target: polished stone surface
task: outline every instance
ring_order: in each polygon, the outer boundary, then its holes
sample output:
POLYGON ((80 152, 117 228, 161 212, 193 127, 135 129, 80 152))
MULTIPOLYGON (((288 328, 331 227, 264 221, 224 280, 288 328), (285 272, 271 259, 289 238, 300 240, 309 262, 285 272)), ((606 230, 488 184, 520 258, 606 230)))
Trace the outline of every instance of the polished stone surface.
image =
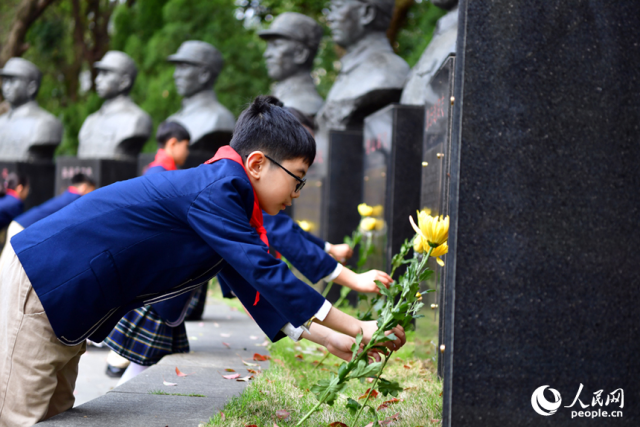
POLYGON ((135 178, 138 174, 138 161, 133 161, 102 159, 82 159, 70 156, 61 156, 56 159, 55 184, 55 191, 56 195, 63 193, 68 187, 73 176, 78 173, 83 173, 95 181, 98 188, 120 181, 135 178))
POLYGON ((420 208, 420 192, 421 160, 424 119, 424 108, 393 104, 365 118, 363 145, 364 154, 363 201, 369 205, 383 209, 374 209, 377 221, 377 227, 366 236, 375 242, 374 253, 368 258, 372 261, 367 267, 390 271, 391 258, 398 252, 405 239, 411 239, 415 233, 407 218, 420 208))
POLYGON ((0 176, 3 177, 12 172, 20 174, 24 174, 28 177, 30 184, 29 194, 24 203, 26 210, 39 205, 54 197, 55 164, 49 161, 23 162, 0 161, 0 176))
MULTIPOLYGON (((457 48, 456 101, 454 110, 451 212, 454 216, 449 242, 455 261, 446 263, 455 285, 454 309, 446 318, 454 324, 445 352, 444 426, 640 426, 640 365, 639 254, 640 182, 640 26, 636 25, 640 10, 639 2, 582 1, 541 3, 520 0, 462 1, 460 23, 466 35, 457 48), (537 415, 532 406, 532 392, 544 385, 558 391, 562 400, 557 413, 547 416, 537 415), (572 411, 594 410, 623 411, 623 418, 571 419, 572 411), (619 402, 606 404, 607 396, 620 388, 624 390, 624 409, 619 402), (592 399, 602 389, 602 406, 592 399), (574 400, 582 383, 580 398, 586 409, 574 400)), ((547 388, 544 400, 556 400, 547 388)))

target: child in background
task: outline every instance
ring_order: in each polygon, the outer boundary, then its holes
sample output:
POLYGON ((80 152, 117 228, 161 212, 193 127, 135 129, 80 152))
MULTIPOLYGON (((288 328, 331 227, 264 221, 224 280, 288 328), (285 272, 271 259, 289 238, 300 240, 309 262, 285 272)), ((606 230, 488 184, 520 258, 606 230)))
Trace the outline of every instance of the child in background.
POLYGON ((154 161, 147 166, 143 175, 146 175, 168 171, 176 170, 178 166, 184 165, 189 153, 189 148, 190 134, 183 126, 176 122, 169 122, 165 121, 160 124, 156 133, 156 137, 158 148, 154 161))
POLYGON ((13 219, 22 213, 24 209, 24 200, 28 197, 29 191, 29 185, 27 177, 23 175, 19 175, 15 173, 9 173, 0 188, 0 245, 4 245, 7 238, 7 228, 13 219))

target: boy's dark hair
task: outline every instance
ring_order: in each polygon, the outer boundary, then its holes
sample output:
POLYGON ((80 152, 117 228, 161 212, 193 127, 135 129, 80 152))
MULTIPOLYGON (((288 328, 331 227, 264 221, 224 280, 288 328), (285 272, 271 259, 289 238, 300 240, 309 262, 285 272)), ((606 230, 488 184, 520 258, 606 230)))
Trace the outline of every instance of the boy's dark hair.
POLYGON ((166 121, 161 123, 158 127, 156 134, 156 138, 159 148, 164 148, 168 140, 174 137, 179 141, 190 140, 190 135, 186 128, 180 124, 176 122, 170 121, 166 121))
POLYGON ((285 109, 291 113, 302 124, 310 129, 315 129, 315 124, 313 119, 309 116, 303 113, 299 110, 295 108, 291 107, 285 107, 285 109))
POLYGON ((17 186, 21 184, 24 188, 29 185, 29 181, 27 176, 23 174, 18 174, 13 172, 8 174, 3 183, 2 188, 0 188, 0 196, 6 195, 6 189, 16 190, 17 186))
POLYGON ((71 185, 73 186, 81 184, 87 184, 91 186, 96 187, 96 185, 94 181, 84 173, 76 173, 71 179, 71 185))
POLYGON ((314 139, 294 115, 284 108, 282 102, 272 96, 258 96, 249 107, 241 113, 236 124, 230 146, 245 159, 251 153, 255 151, 261 151, 268 155, 278 162, 300 158, 308 165, 312 166, 316 153, 316 145, 314 139))

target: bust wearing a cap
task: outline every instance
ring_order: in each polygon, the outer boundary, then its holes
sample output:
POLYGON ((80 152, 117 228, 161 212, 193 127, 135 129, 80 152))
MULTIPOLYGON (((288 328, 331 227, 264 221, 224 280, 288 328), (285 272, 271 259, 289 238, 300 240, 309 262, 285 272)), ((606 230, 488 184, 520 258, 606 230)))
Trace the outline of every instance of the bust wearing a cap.
POLYGON ((436 6, 449 12, 440 18, 436 25, 431 41, 423 53, 419 61, 411 71, 400 100, 401 104, 418 105, 424 105, 427 99, 431 103, 435 103, 439 96, 432 91, 429 83, 449 55, 455 55, 458 26, 458 0, 430 0, 436 6))
POLYGON ((220 146, 228 144, 235 126, 235 119, 232 113, 219 102, 213 89, 216 80, 223 67, 224 62, 221 53, 210 44, 202 41, 186 41, 181 45, 176 53, 168 57, 168 61, 175 64, 174 80, 178 94, 183 95, 182 107, 179 111, 169 117, 167 121, 176 121, 185 126, 191 136, 191 151, 216 151, 220 146))
POLYGON ((137 73, 137 68, 133 60, 123 52, 115 51, 108 51, 101 61, 95 63, 94 67, 99 71, 95 81, 96 91, 105 101, 97 112, 87 117, 80 130, 78 156, 80 158, 114 159, 119 160, 135 160, 152 131, 152 121, 149 115, 134 103, 128 95, 135 81, 137 73))
POLYGON ((319 24, 311 18, 295 12, 286 12, 275 18, 269 30, 263 30, 258 33, 260 37, 267 41, 267 47, 264 56, 269 76, 277 82, 273 88, 272 94, 281 100, 285 106, 294 108, 310 116, 315 116, 325 102, 318 93, 310 73, 322 37, 323 31, 319 24))
POLYGON ((361 126, 364 117, 391 103, 398 101, 409 71, 409 66, 405 61, 394 53, 386 36, 386 31, 391 21, 395 2, 391 0, 331 0, 328 21, 334 42, 347 50, 341 61, 340 71, 327 97, 325 105, 318 115, 318 122, 321 133, 323 128, 340 130, 361 126))
POLYGON ((2 94, 10 105, 10 111, 0 116, 0 160, 31 161, 39 159, 51 160, 55 150, 62 138, 63 128, 61 122, 51 114, 40 107, 35 99, 39 89, 41 80, 41 73, 33 63, 21 58, 10 58, 0 72, 2 79, 2 94))

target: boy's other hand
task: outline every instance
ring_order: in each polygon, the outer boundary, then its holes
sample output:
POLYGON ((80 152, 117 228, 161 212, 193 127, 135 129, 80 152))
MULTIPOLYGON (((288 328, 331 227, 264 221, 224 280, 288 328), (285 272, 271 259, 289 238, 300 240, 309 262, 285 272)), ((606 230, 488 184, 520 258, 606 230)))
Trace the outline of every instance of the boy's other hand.
MULTIPOLYGON (((395 351, 401 348, 406 342, 406 335, 404 330, 402 326, 398 325, 391 330, 385 332, 385 336, 386 336, 392 333, 396 336, 396 340, 386 342, 381 344, 391 350, 395 351)), ((368 343, 371 339, 376 330, 378 329, 376 321, 365 321, 367 322, 362 322, 363 340, 364 343, 368 343)))
POLYGON ((375 282, 376 280, 381 282, 384 286, 388 288, 393 281, 391 277, 387 273, 377 270, 371 270, 357 275, 356 284, 355 290, 359 292, 368 293, 380 293, 379 289, 375 282))
POLYGON ((328 253, 335 259, 339 262, 344 262, 350 258, 351 258, 353 254, 353 250, 349 246, 348 244, 331 244, 328 253))
MULTIPOLYGON (((346 335, 337 332, 333 332, 325 337, 324 345, 330 353, 348 362, 352 357, 351 347, 355 343, 355 339, 346 335)), ((369 363, 381 361, 381 351, 378 349, 373 349, 368 352, 368 358, 369 363)), ((360 344, 361 350, 365 344, 360 344)))

